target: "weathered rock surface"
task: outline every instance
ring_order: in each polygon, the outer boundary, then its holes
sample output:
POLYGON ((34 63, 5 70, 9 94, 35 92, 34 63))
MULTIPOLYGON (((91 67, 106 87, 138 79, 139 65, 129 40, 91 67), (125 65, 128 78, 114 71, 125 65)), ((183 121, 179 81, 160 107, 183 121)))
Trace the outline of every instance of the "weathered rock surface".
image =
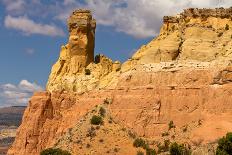
POLYGON ((232 46, 231 41, 232 31, 230 30, 232 26, 231 15, 232 17, 231 8, 229 9, 188 9, 179 15, 175 16, 165 16, 163 20, 165 22, 161 28, 160 35, 149 43, 148 45, 143 46, 134 54, 132 58, 133 64, 145 64, 162 62, 173 61, 173 60, 178 61, 186 60, 191 61, 193 60, 198 61, 209 62, 215 60, 227 60, 232 58, 231 51, 232 53, 232 46))
POLYGON ((69 40, 67 45, 61 47, 60 57, 59 58, 52 68, 50 76, 48 81, 47 88, 49 91, 56 90, 67 90, 68 84, 71 80, 73 84, 73 82, 80 73, 84 72, 86 66, 94 62, 94 53, 95 35, 96 21, 92 17, 90 10, 84 10, 80 9, 75 11, 74 11, 68 20, 69 40))
MULTIPOLYGON (((12 147, 8 152, 9 155, 38 155, 42 149, 53 147, 60 147, 73 153, 86 154, 103 154, 97 150, 99 134, 96 139, 89 140, 84 137, 85 129, 91 127, 88 123, 91 114, 97 105, 102 105, 107 98, 111 101, 107 108, 115 123, 110 125, 106 123, 99 132, 100 136, 108 142, 112 142, 112 137, 117 139, 114 133, 118 132, 118 141, 113 143, 120 149, 114 154, 126 154, 137 150, 130 146, 131 140, 119 129, 123 128, 135 132, 136 136, 147 138, 153 148, 157 149, 157 145, 167 139, 191 145, 196 155, 203 154, 215 146, 217 139, 232 130, 232 84, 232 71, 231 67, 232 53, 231 31, 232 22, 230 18, 231 14, 231 9, 189 9, 174 17, 164 17, 164 22, 159 36, 147 45, 143 46, 135 53, 131 59, 122 64, 113 61, 102 55, 96 57, 95 62, 83 63, 82 70, 74 69, 82 58, 74 61, 75 55, 70 56, 71 50, 69 45, 63 47, 58 62, 53 66, 47 87, 47 92, 35 93, 31 99, 25 112, 22 124, 18 130, 16 139, 12 147), (74 139, 82 136, 83 144, 91 143, 92 149, 79 148, 85 146, 68 141, 71 135, 74 139), (173 121, 175 128, 169 130, 168 124, 173 121), (169 133, 164 136, 165 132, 169 133)), ((69 18, 73 24, 78 23, 75 19, 81 19, 80 11, 69 18)), ((75 42, 72 46, 75 52, 81 45, 75 42)), ((90 12, 82 10, 84 18, 90 12)), ((89 58, 85 57, 83 62, 88 62, 89 58)), ((102 146, 100 150, 107 150, 102 146)), ((85 29, 87 25, 83 24, 85 29)))
POLYGON ((99 89, 108 85, 115 78, 109 73, 115 73, 121 69, 121 63, 118 61, 113 62, 112 60, 101 54, 96 56, 94 61, 94 47, 95 35, 96 21, 92 17, 90 10, 81 10, 74 11, 68 20, 68 26, 70 34, 69 41, 67 45, 61 47, 60 55, 58 60, 53 66, 48 81, 47 86, 47 90, 51 92, 54 91, 60 91, 83 92, 95 89, 99 89))

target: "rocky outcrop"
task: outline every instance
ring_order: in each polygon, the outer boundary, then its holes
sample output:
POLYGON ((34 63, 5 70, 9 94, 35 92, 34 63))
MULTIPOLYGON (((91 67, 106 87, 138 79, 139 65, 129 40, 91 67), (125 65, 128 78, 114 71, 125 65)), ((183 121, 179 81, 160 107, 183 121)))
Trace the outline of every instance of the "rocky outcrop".
MULTIPOLYGON (((154 145, 167 139, 189 144, 193 148, 197 148, 198 145, 203 146, 209 143, 215 143, 216 139, 223 136, 227 132, 232 130, 231 106, 230 101, 232 100, 231 95, 232 89, 231 84, 223 85, 211 84, 218 72, 218 68, 213 68, 205 70, 187 68, 175 71, 170 69, 162 72, 153 72, 150 66, 151 70, 137 71, 122 74, 119 78, 119 83, 116 89, 97 90, 82 94, 74 93, 62 93, 56 92, 50 93, 44 92, 35 94, 30 101, 27 109, 24 115, 23 122, 18 130, 16 140, 13 146, 8 153, 17 155, 30 154, 39 154, 40 151, 46 148, 59 146, 72 152, 77 152, 84 155, 87 148, 79 149, 70 146, 82 145, 76 143, 75 138, 70 142, 64 140, 71 131, 75 133, 75 127, 80 125, 83 122, 89 122, 90 118, 84 115, 90 114, 96 106, 104 103, 104 100, 109 99, 113 102, 108 107, 113 119, 118 125, 136 133, 136 135, 155 141, 154 145), (175 130, 169 130, 169 121, 173 121, 176 127, 175 130), (166 132, 170 133, 167 137, 161 135, 166 132), (187 127, 187 131, 182 130, 187 127)), ((100 145, 98 136, 90 141, 82 141, 84 148, 88 142, 92 146, 100 145)), ((134 153, 134 148, 127 145, 117 143, 117 148, 124 150, 131 149, 134 153)), ((101 134, 101 138, 107 141, 110 139, 107 134, 101 134)), ((101 128, 107 128, 107 123, 101 128)), ((114 149, 108 146, 108 149, 114 149)), ((88 126, 87 130, 92 126, 88 126)), ((88 151, 94 148, 89 148, 88 151)))
POLYGON ((69 35, 69 40, 67 45, 61 47, 60 57, 53 67, 48 81, 47 88, 49 90, 53 90, 54 88, 53 87, 60 90, 67 89, 65 85, 65 84, 61 86, 57 84, 60 83, 65 83, 66 78, 64 80, 65 76, 72 77, 81 73, 84 72, 85 67, 94 62, 94 53, 95 35, 96 21, 92 17, 91 12, 88 10, 79 9, 79 10, 74 11, 67 21, 68 25, 69 35))
POLYGON ((92 17, 91 12, 88 10, 84 10, 81 9, 74 11, 68 20, 68 29, 70 34, 69 39, 68 45, 69 47, 69 52, 66 54, 69 54, 72 62, 76 64, 77 65, 72 67, 74 67, 74 73, 77 72, 81 72, 83 68, 87 66, 89 64, 94 61, 94 53, 95 35, 96 21, 92 17))
MULTIPOLYGON (((231 67, 232 53, 231 30, 232 22, 230 18, 224 17, 225 12, 230 15, 230 9, 189 9, 175 17, 166 17, 159 36, 146 45, 142 46, 130 59, 121 65, 118 61, 114 62, 110 59, 102 55, 95 56, 94 63, 91 56, 87 54, 83 57, 78 50, 82 48, 81 39, 76 42, 69 41, 68 45, 62 47, 61 53, 58 62, 53 66, 47 86, 47 92, 36 93, 31 99, 24 115, 22 124, 18 130, 16 139, 12 147, 8 152, 9 155, 38 155, 41 150, 51 147, 60 147, 73 153, 84 154, 103 154, 96 150, 99 144, 99 137, 105 138, 106 142, 112 143, 119 148, 114 154, 126 154, 126 152, 135 152, 139 150, 130 146, 132 140, 128 138, 124 131, 131 131, 136 134, 132 137, 142 137, 147 139, 151 147, 157 149, 157 146, 165 140, 176 141, 190 145, 198 155, 206 150, 215 146, 216 140, 232 129, 231 115, 232 71, 231 67), (91 126, 89 122, 90 117, 96 110, 96 105, 108 104, 107 110, 114 121, 111 125, 105 123, 98 132, 101 135, 88 139, 84 134, 91 126), (91 143, 92 148, 83 148, 86 143, 91 143), (74 141, 82 136, 82 142, 74 141), (172 122, 174 126, 170 129, 169 122, 172 122), (114 143, 110 137, 116 139, 114 143), (215 14, 210 15, 213 11, 215 14)), ((79 10, 70 17, 69 23, 70 35, 79 38, 85 31, 75 36, 79 31, 79 26, 85 30, 93 33, 92 18, 88 11, 79 10), (83 18, 87 19, 87 25, 78 20, 83 18)), ((103 151, 112 150, 111 146, 100 146, 103 151)), ((84 35, 88 44, 91 39, 84 35)))
POLYGON ((231 40, 232 31, 230 30, 232 26, 231 15, 232 15, 231 8, 227 9, 219 8, 217 9, 187 9, 182 13, 176 16, 165 16, 163 20, 164 22, 160 32, 159 36, 153 40, 147 45, 141 47, 133 56, 131 62, 133 67, 138 64, 144 64, 164 62, 171 61, 191 61, 210 62, 215 60, 220 61, 224 61, 232 58, 231 51, 232 47, 231 40))
POLYGON ((121 63, 118 61, 114 62, 110 59, 103 55, 97 55, 94 60, 94 45, 95 35, 96 21, 92 17, 90 10, 81 10, 74 11, 68 20, 68 26, 70 34, 69 41, 67 45, 61 47, 60 55, 58 60, 53 66, 48 81, 47 86, 47 90, 51 92, 54 91, 62 91, 83 92, 107 86, 110 81, 111 81, 112 77, 105 77, 110 73, 119 71, 121 67, 121 63))

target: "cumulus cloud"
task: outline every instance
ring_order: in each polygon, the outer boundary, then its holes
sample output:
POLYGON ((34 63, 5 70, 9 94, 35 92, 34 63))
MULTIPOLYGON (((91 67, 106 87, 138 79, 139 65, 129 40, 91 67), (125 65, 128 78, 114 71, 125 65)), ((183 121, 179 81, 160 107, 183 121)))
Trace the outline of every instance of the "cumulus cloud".
POLYGON ((41 0, 16 0, 18 4, 12 4, 13 0, 3 0, 9 13, 15 14, 9 10, 15 9, 20 10, 24 10, 21 15, 27 14, 32 15, 42 15, 46 12, 49 17, 53 20, 58 19, 64 22, 73 10, 77 8, 87 8, 92 10, 97 21, 97 25, 112 26, 116 30, 138 38, 143 38, 152 37, 159 32, 160 26, 162 22, 162 17, 165 15, 173 15, 181 11, 186 8, 193 7, 205 8, 224 7, 228 7, 232 6, 232 1, 226 0, 70 0, 52 1, 52 5, 41 0), (50 11, 45 11, 44 8, 45 8, 50 11), (36 14, 32 13, 36 12, 36 14), (28 9, 21 9, 26 8, 28 9))
POLYGON ((152 37, 159 32, 160 26, 162 21, 162 17, 166 15, 173 15, 181 11, 186 8, 193 7, 198 7, 202 8, 205 7, 209 8, 216 7, 228 7, 232 5, 232 1, 220 0, 168 0, 138 0, 140 1, 132 0, 86 0, 84 4, 80 4, 77 0, 75 4, 73 0, 65 0, 66 8, 60 11, 59 15, 55 18, 65 21, 68 16, 71 12, 73 10, 74 6, 78 7, 82 7, 91 9, 94 13, 95 18, 96 18, 99 25, 109 26, 113 26, 116 30, 138 38, 143 38, 152 37), (73 3, 67 3, 71 1, 73 3))
POLYGON ((12 11, 21 12, 24 8, 25 4, 26 6, 25 0, 2 0, 2 3, 5 4, 7 12, 8 11, 12 11))
POLYGON ((27 35, 35 34, 39 34, 51 36, 64 36, 64 34, 63 30, 53 25, 43 24, 37 23, 30 19, 24 16, 17 17, 13 17, 9 15, 7 15, 4 22, 5 27, 9 29, 13 29, 18 30, 26 34, 27 35))
POLYGON ((0 107, 3 106, 24 105, 26 105, 29 99, 35 91, 40 91, 44 89, 36 83, 30 83, 30 82, 26 80, 22 80, 18 85, 14 85, 9 83, 10 84, 6 84, 0 85, 0 98, 1 104, 0 102, 0 107))

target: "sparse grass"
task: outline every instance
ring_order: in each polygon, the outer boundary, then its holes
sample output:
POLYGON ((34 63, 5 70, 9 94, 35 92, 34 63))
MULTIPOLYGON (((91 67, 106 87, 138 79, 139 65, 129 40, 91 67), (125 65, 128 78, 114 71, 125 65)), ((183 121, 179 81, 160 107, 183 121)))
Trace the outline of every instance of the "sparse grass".
POLYGON ((136 138, 134 141, 133 146, 137 148, 139 147, 144 149, 146 151, 146 155, 156 155, 156 153, 155 149, 150 148, 148 144, 144 139, 140 138, 136 138))
POLYGON ((158 147, 158 153, 170 151, 169 150, 170 141, 168 140, 164 140, 164 144, 163 145, 159 144, 158 147))
POLYGON ((170 121, 168 125, 170 131, 172 128, 175 128, 174 122, 172 121, 170 121))
POLYGON ((102 107, 100 107, 99 112, 102 117, 104 117, 106 113, 106 110, 102 107))
POLYGON ((88 137, 92 137, 91 138, 96 136, 96 133, 94 128, 92 127, 89 129, 88 130, 86 136, 88 137))
POLYGON ((136 138, 136 134, 129 130, 128 133, 129 137, 133 138, 134 140, 136 138))
POLYGON ((53 148, 49 148, 49 149, 44 150, 39 154, 42 155, 70 155, 72 154, 67 151, 63 150, 62 150, 58 148, 57 149, 53 148))
POLYGON ((163 134, 162 132, 162 137, 169 136, 169 133, 168 132, 164 132, 163 134))
POLYGON ((143 155, 145 154, 141 151, 137 151, 137 155, 143 155))
POLYGON ((112 100, 108 98, 104 99, 104 104, 108 104, 107 105, 112 103, 112 100))
POLYGON ((147 148, 146 151, 146 155, 156 155, 156 153, 155 149, 147 148))

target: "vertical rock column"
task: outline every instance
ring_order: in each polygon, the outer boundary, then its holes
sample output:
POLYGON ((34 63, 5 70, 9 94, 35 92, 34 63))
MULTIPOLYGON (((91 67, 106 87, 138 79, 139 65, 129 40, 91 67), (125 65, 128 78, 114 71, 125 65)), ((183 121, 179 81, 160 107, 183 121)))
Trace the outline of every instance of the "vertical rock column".
POLYGON ((79 10, 74 11, 68 20, 68 29, 70 34, 69 38, 69 42, 68 42, 71 61, 71 69, 74 73, 81 72, 83 69, 85 67, 94 61, 94 49, 96 21, 92 17, 91 12, 88 10, 79 9, 79 10))
POLYGON ((68 26, 69 33, 69 37, 67 45, 61 47, 60 56, 56 63, 53 66, 48 81, 47 86, 47 90, 51 92, 53 91, 68 90, 72 90, 74 80, 76 75, 83 73, 83 70, 92 62, 94 62, 94 56, 95 36, 96 21, 92 16, 91 11, 82 9, 78 9, 72 13, 67 22, 68 26))

